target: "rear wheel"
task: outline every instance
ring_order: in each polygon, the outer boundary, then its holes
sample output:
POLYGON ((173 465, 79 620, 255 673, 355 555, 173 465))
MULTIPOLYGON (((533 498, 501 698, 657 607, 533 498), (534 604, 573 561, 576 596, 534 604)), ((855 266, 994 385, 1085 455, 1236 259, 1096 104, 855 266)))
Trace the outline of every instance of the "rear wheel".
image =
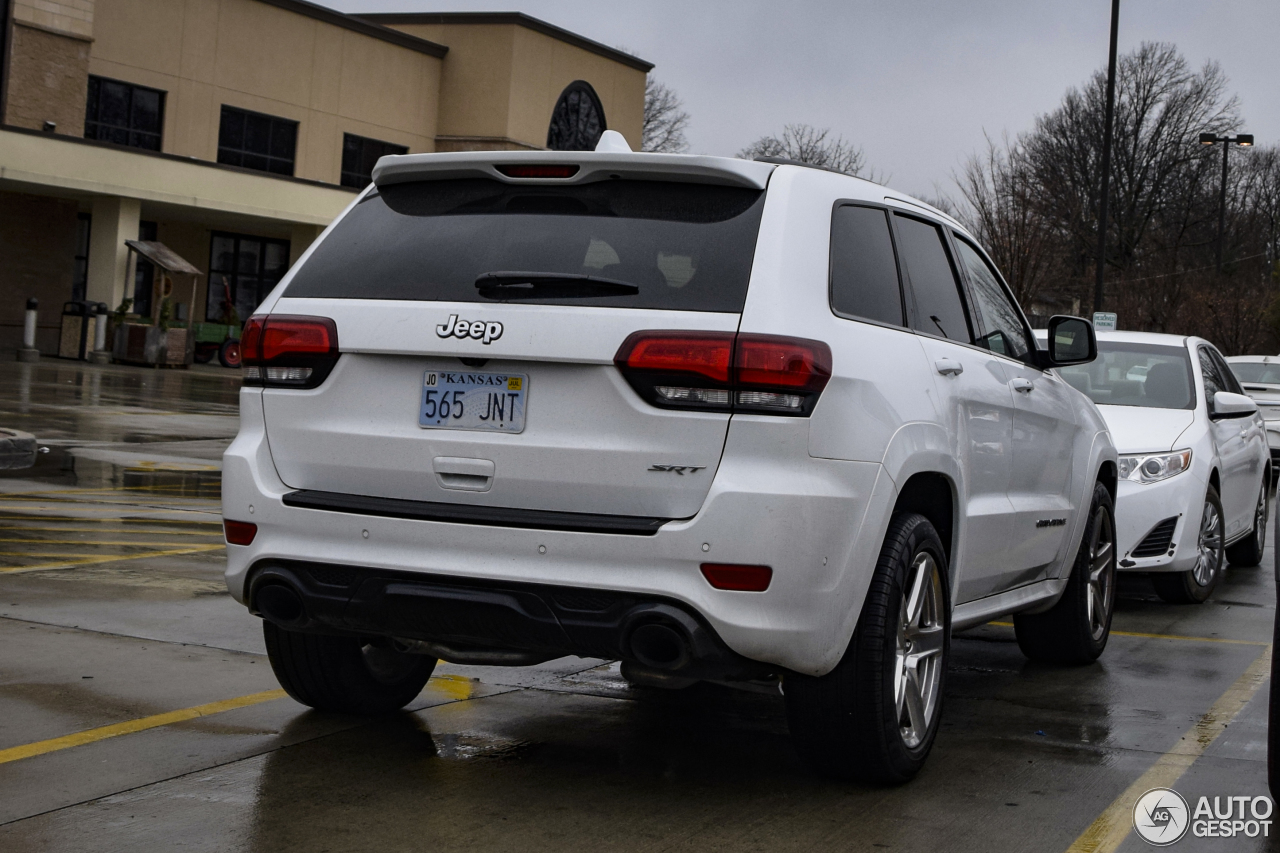
POLYGON ((218 348, 203 344, 197 344, 194 349, 193 358, 196 363, 204 364, 210 362, 217 353, 218 348))
POLYGON ((1151 576, 1157 593, 1163 599, 1171 603, 1201 603, 1207 600, 1221 577, 1224 567, 1224 550, 1223 517, 1221 504, 1217 489, 1210 485, 1207 491, 1200 522, 1196 563, 1192 569, 1180 572, 1156 573, 1151 576))
POLYGON ((1016 614, 1014 618, 1016 638, 1023 653, 1032 660, 1064 664, 1089 664, 1099 657, 1107 644, 1114 606, 1116 561, 1114 512, 1111 496, 1103 484, 1097 483, 1093 492, 1088 520, 1074 566, 1062 597, 1049 611, 1033 614, 1016 614))
POLYGON ((241 353, 239 340, 235 339, 229 339, 220 346, 218 353, 219 363, 226 368, 239 368, 241 365, 241 353))
POLYGON ((924 764, 937 732, 949 646, 950 615, 945 550, 932 524, 921 515, 903 512, 892 519, 854 636, 836 668, 822 677, 790 676, 784 682, 790 731, 802 759, 816 771, 835 777, 882 783, 901 783, 910 780, 924 764))
POLYGON ((1265 547, 1268 517, 1269 485, 1264 477, 1255 513, 1253 528, 1247 537, 1226 549, 1226 559, 1231 566, 1244 567, 1254 567, 1261 563, 1265 547))
POLYGON ((397 651, 385 639, 375 642, 353 637, 292 632, 264 619, 264 638, 273 671, 285 691, 298 702, 320 710, 359 714, 376 714, 398 710, 418 696, 434 670, 436 659, 397 651))

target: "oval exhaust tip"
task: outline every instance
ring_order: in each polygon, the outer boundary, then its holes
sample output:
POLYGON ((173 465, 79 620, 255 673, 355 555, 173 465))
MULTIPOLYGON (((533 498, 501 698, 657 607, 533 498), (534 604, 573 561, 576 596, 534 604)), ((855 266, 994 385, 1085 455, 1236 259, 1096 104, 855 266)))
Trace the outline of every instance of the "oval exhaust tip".
POLYGON ((260 614, 271 621, 286 626, 300 623, 304 615, 304 609, 301 597, 292 589, 277 583, 265 586, 256 592, 254 603, 260 614))
POLYGON ((639 626, 632 632, 629 645, 632 653, 639 662, 648 667, 661 670, 676 670, 685 666, 689 661, 691 656, 688 642, 681 632, 667 625, 655 622, 650 622, 639 626))

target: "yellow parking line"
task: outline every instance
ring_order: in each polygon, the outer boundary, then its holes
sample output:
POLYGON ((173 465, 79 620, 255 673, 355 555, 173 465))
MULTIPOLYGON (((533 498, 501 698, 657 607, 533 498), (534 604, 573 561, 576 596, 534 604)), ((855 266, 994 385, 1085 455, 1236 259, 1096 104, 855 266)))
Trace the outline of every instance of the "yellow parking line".
POLYGON ((1272 650, 1269 644, 1259 656, 1170 751, 1161 756, 1152 767, 1130 785, 1069 847, 1067 853, 1112 853, 1124 842, 1132 828, 1132 810, 1137 799, 1148 790, 1158 787, 1171 788, 1229 725, 1251 700, 1269 675, 1272 650))
MULTIPOLYGON (((25 566, 7 567, 0 567, 0 574, 12 574, 43 570, 74 568, 111 562, 148 559, 157 557, 193 554, 223 549, 225 545, 201 545, 169 550, 126 555, 117 555, 106 557, 92 557, 25 566)), ((52 555, 31 554, 24 556, 39 557, 47 557, 52 555)))
POLYGON ((0 764, 37 756, 122 735, 146 730, 279 699, 287 695, 285 691, 277 689, 210 703, 87 730, 69 735, 0 750, 0 764))
MULTIPOLYGON (((1235 639, 1210 637, 1122 631, 1113 629, 1110 634, 1116 636, 1121 636, 1201 642, 1206 642, 1260 646, 1270 646, 1269 641, 1235 639)), ((1013 627, 1013 623, 1007 622, 990 622, 986 624, 1002 627, 1013 627)))

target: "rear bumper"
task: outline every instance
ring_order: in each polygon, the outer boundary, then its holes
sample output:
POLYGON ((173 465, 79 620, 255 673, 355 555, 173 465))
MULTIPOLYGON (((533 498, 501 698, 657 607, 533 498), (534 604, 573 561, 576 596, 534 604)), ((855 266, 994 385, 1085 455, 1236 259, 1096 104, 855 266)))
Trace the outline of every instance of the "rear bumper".
MULTIPOLYGON (((225 518, 256 523, 259 532, 250 546, 228 545, 227 586, 236 600, 248 604, 251 576, 269 566, 306 563, 353 567, 438 583, 552 587, 561 591, 623 594, 629 601, 666 603, 682 609, 737 657, 815 676, 827 672, 838 662, 851 635, 880 547, 895 489, 879 464, 815 459, 807 454, 808 426, 804 420, 763 418, 732 430, 707 501, 694 518, 667 522, 651 535, 523 528, 367 515, 285 505, 290 491, 275 474, 262 425, 260 399, 248 390, 242 397, 241 432, 224 457, 223 506, 225 518), (768 564, 775 570, 770 588, 763 593, 716 590, 701 575, 701 562, 768 564), (867 514, 867 507, 883 505, 887 511, 867 514)), ((594 656, 620 647, 613 642, 560 650, 594 656)), ((368 617, 361 630, 394 637, 391 624, 375 631, 383 614, 368 617)))

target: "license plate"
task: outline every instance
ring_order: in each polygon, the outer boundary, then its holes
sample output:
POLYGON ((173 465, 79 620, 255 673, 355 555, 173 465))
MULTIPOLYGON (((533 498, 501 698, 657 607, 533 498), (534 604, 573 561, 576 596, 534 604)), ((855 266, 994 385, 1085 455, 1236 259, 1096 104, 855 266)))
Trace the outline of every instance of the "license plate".
POLYGON ((527 376, 518 374, 459 372, 428 370, 424 376, 419 412, 419 425, 424 428, 499 431, 519 434, 524 428, 528 381, 527 376))

